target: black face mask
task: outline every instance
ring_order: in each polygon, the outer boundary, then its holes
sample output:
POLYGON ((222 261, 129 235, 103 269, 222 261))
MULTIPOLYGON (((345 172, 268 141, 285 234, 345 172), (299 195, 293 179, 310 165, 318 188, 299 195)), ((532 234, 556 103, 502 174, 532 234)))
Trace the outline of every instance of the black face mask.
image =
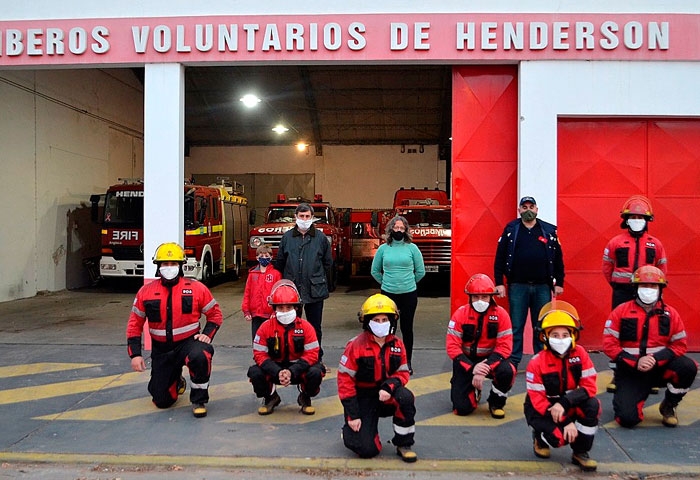
POLYGON ((402 241, 405 237, 405 233, 401 231, 392 231, 391 234, 392 239, 398 241, 402 241))

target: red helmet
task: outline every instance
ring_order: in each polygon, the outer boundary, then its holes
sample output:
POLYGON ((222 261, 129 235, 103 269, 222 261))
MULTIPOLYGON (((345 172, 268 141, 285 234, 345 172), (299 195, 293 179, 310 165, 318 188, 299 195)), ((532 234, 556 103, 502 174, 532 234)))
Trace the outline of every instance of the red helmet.
POLYGON ((633 274, 631 281, 632 284, 656 284, 664 288, 667 284, 667 280, 665 274, 657 267, 650 265, 646 265, 637 269, 633 274))
POLYGON ((477 273, 472 276, 465 285, 465 293, 472 295, 492 295, 496 294, 496 289, 492 280, 486 275, 481 273, 477 273))
POLYGON ((633 195, 625 202, 619 215, 624 219, 628 216, 633 215, 642 215, 648 221, 653 221, 653 211, 649 199, 642 195, 633 195))
POLYGON ((277 305, 299 305, 302 303, 297 289, 294 283, 291 280, 283 279, 276 282, 272 287, 270 296, 268 298, 268 304, 273 307, 277 305))

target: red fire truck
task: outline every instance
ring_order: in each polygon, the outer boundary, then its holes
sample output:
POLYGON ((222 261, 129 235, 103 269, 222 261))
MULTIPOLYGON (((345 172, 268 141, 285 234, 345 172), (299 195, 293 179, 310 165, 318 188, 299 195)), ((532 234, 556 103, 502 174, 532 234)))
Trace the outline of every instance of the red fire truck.
MULTIPOLYGON (((236 184, 237 189, 228 184, 205 186, 184 183, 184 246, 187 259, 183 267, 185 275, 206 283, 216 274, 230 273, 237 277, 246 259, 246 248, 248 228, 247 202, 240 185, 236 184)), ((126 277, 142 277, 144 273, 144 255, 148 261, 150 256, 143 251, 143 216, 144 185, 141 179, 120 179, 120 183, 110 186, 105 195, 91 195, 93 219, 101 224, 101 247, 100 274, 103 278, 126 277), (100 217, 98 205, 104 196, 104 208, 100 217)))
POLYGON ((393 215, 393 209, 347 208, 338 211, 343 231, 343 237, 345 244, 341 272, 341 278, 346 281, 352 276, 361 275, 369 275, 374 256, 381 243, 386 224, 393 215))
POLYGON ((409 230, 415 243, 423 255, 426 272, 431 273, 446 273, 450 271, 451 259, 451 204, 446 191, 437 189, 417 189, 413 187, 407 189, 402 187, 395 192, 394 203, 394 213, 406 217, 410 226, 409 230))
POLYGON ((256 248, 265 243, 273 249, 272 256, 276 257, 281 238, 284 233, 295 226, 295 210, 299 203, 305 202, 310 204, 314 210, 314 226, 325 234, 330 242, 333 261, 333 266, 330 273, 329 284, 331 291, 335 289, 337 282, 339 264, 344 255, 342 230, 338 225, 335 212, 330 203, 324 202, 321 194, 315 194, 313 200, 309 200, 298 197, 288 197, 284 194, 279 194, 276 202, 270 203, 264 220, 262 224, 251 229, 249 237, 248 260, 248 267, 256 264, 256 248))

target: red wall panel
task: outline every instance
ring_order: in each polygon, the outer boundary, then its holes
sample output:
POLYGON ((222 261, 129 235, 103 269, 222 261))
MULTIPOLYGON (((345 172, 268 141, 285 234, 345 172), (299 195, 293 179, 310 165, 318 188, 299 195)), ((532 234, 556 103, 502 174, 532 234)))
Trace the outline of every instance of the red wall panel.
POLYGON ((452 240, 453 264, 451 272, 451 312, 468 301, 464 291, 464 286, 469 277, 475 273, 493 274, 493 262, 498 238, 505 224, 514 218, 517 204, 517 66, 475 66, 453 68, 452 149, 452 240))
POLYGON ((652 202, 656 219, 649 226, 650 233, 658 237, 664 245, 669 259, 669 286, 664 295, 665 300, 679 310, 689 335, 689 344, 694 351, 700 350, 700 325, 696 320, 700 312, 700 299, 697 280, 700 276, 700 223, 695 220, 700 209, 700 120, 653 120, 649 119, 595 120, 560 119, 558 126, 558 225, 563 248, 567 277, 563 299, 575 304, 581 315, 585 327, 581 342, 593 350, 602 347, 602 328, 610 310, 611 290, 604 280, 601 271, 602 254, 607 241, 621 231, 619 212, 624 200, 632 194, 645 194, 652 202))

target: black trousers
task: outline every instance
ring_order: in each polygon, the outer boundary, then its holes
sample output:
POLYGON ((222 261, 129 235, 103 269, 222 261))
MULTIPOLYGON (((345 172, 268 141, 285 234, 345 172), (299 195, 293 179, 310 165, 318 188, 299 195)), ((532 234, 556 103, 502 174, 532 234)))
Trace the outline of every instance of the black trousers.
MULTIPOLYGON (((323 376, 325 375, 325 369, 318 363, 309 367, 306 371, 299 375, 292 375, 291 385, 300 385, 300 390, 312 397, 318 395, 323 376)), ((247 375, 253 387, 254 392, 258 398, 268 397, 271 393, 273 384, 279 385, 279 378, 273 378, 264 371, 258 364, 250 366, 247 375)), ((289 368, 289 364, 279 364, 284 368, 289 368)))
MULTIPOLYGON (((601 411, 600 401, 595 397, 590 397, 585 402, 569 409, 566 413, 567 418, 573 420, 578 431, 577 437, 571 445, 572 450, 576 453, 584 453, 591 450, 601 411)), ((550 414, 541 415, 534 408, 527 397, 524 407, 526 421, 533 431, 534 436, 554 448, 558 448, 567 444, 563 434, 564 424, 555 423, 550 414)))
POLYGON ((358 432, 353 431, 347 424, 348 417, 345 413, 345 424, 342 429, 344 445, 362 458, 370 458, 379 454, 382 448, 382 444, 378 432, 378 421, 380 417, 393 416, 394 436, 391 442, 396 446, 410 446, 414 444, 415 424, 415 398, 412 392, 404 387, 397 387, 391 399, 387 402, 381 402, 378 398, 378 393, 375 389, 372 395, 358 395, 359 406, 361 415, 361 426, 358 432))
POLYGON ((319 354, 319 361, 321 361, 323 357, 322 338, 322 318, 324 302, 322 299, 321 301, 304 304, 304 311, 306 316, 306 320, 314 327, 319 345, 320 349, 319 354))
POLYGON ((189 400, 193 403, 207 403, 209 399, 208 389, 214 349, 212 345, 195 340, 191 337, 182 341, 170 348, 153 341, 151 359, 151 378, 148 385, 148 391, 152 396, 154 404, 159 408, 167 408, 173 405, 177 399, 177 383, 182 374, 182 367, 186 365, 190 373, 191 387, 189 400))
POLYGON ((697 366, 694 360, 685 356, 680 356, 672 359, 662 367, 656 366, 648 372, 641 372, 629 366, 625 363, 618 362, 615 376, 617 388, 613 398, 613 407, 615 419, 622 427, 632 428, 643 420, 643 407, 652 387, 668 387, 665 393, 665 401, 674 407, 678 405, 692 384, 697 374, 697 366))
MULTIPOLYGON (((451 398, 453 406, 453 411, 458 415, 467 415, 473 412, 477 408, 478 404, 475 388, 472 384, 473 376, 473 369, 466 371, 458 360, 453 360, 453 374, 451 380, 451 398)), ((492 387, 488 399, 488 403, 491 408, 502 408, 506 405, 507 393, 514 383, 516 371, 514 366, 507 358, 492 367, 491 373, 486 377, 492 379, 492 387)), ((480 362, 484 358, 474 358, 474 363, 480 362)))
POLYGON ((413 326, 415 313, 417 308, 418 298, 417 289, 416 291, 400 294, 391 293, 381 290, 382 294, 387 296, 395 302, 399 311, 399 325, 402 339, 406 349, 408 365, 411 365, 414 340, 413 326))

